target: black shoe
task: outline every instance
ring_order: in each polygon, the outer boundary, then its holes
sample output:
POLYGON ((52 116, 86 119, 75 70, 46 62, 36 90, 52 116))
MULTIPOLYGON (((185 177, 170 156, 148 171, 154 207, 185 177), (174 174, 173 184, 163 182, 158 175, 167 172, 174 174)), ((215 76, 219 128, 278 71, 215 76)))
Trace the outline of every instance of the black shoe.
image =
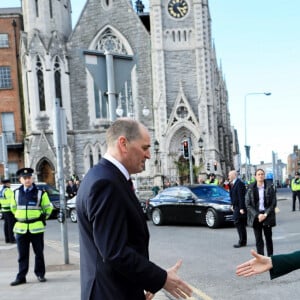
POLYGON ((245 247, 247 245, 245 244, 236 244, 232 246, 235 248, 245 247))
POLYGON ((21 284, 25 284, 26 282, 26 278, 22 279, 17 279, 9 284, 12 286, 16 286, 21 284))
POLYGON ((39 282, 46 282, 46 278, 42 276, 38 276, 37 278, 39 282))

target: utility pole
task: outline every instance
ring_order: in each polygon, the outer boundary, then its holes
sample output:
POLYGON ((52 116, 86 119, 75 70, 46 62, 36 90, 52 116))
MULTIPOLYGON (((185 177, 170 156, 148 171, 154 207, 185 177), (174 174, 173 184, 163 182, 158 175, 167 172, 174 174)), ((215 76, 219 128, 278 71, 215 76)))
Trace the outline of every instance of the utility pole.
POLYGON ((65 125, 65 116, 60 105, 60 99, 56 97, 55 101, 54 120, 55 118, 54 137, 56 150, 57 164, 57 174, 60 196, 60 211, 58 216, 58 220, 61 224, 61 239, 63 244, 64 252, 64 260, 65 264, 69 264, 68 238, 67 229, 66 215, 65 194, 64 182, 63 161, 63 138, 65 139, 64 133, 66 132, 65 127, 63 129, 62 123, 65 125))
POLYGON ((4 178, 7 179, 9 178, 8 169, 8 161, 7 150, 6 139, 5 132, 2 132, 1 144, 0 147, 1 150, 0 157, 3 164, 4 172, 4 178))

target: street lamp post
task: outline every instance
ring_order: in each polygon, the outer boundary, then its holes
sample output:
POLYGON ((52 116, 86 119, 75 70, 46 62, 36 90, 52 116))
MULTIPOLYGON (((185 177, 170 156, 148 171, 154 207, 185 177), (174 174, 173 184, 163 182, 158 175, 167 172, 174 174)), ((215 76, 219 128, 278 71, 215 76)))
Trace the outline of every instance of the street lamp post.
POLYGON ((245 163, 245 174, 246 180, 247 182, 250 178, 249 174, 250 158, 250 147, 251 146, 247 145, 247 105, 247 97, 250 96, 257 95, 261 95, 270 96, 271 94, 271 92, 253 92, 245 94, 244 99, 244 117, 245 143, 245 152, 246 156, 245 163))

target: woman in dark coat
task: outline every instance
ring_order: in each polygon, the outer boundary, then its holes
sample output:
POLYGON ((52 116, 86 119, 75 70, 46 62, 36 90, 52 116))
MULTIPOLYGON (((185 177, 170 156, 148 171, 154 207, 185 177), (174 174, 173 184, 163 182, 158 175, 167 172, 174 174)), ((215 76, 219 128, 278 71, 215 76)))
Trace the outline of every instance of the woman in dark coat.
POLYGON ((256 181, 249 186, 246 195, 245 200, 247 211, 247 220, 248 226, 253 227, 256 243, 257 252, 262 255, 264 255, 264 247, 263 232, 265 237, 267 251, 267 255, 269 256, 273 255, 272 226, 273 228, 276 224, 275 209, 277 203, 276 194, 273 184, 268 184, 265 179, 265 173, 263 169, 257 169, 255 173, 255 177, 256 181))

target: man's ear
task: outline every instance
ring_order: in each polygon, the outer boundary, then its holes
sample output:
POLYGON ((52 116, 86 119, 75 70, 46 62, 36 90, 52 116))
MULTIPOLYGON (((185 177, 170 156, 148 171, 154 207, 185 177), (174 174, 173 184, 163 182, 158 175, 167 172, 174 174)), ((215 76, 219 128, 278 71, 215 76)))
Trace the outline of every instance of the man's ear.
POLYGON ((120 148, 122 152, 127 152, 128 139, 127 141, 126 137, 122 136, 121 135, 118 139, 118 143, 120 148))

